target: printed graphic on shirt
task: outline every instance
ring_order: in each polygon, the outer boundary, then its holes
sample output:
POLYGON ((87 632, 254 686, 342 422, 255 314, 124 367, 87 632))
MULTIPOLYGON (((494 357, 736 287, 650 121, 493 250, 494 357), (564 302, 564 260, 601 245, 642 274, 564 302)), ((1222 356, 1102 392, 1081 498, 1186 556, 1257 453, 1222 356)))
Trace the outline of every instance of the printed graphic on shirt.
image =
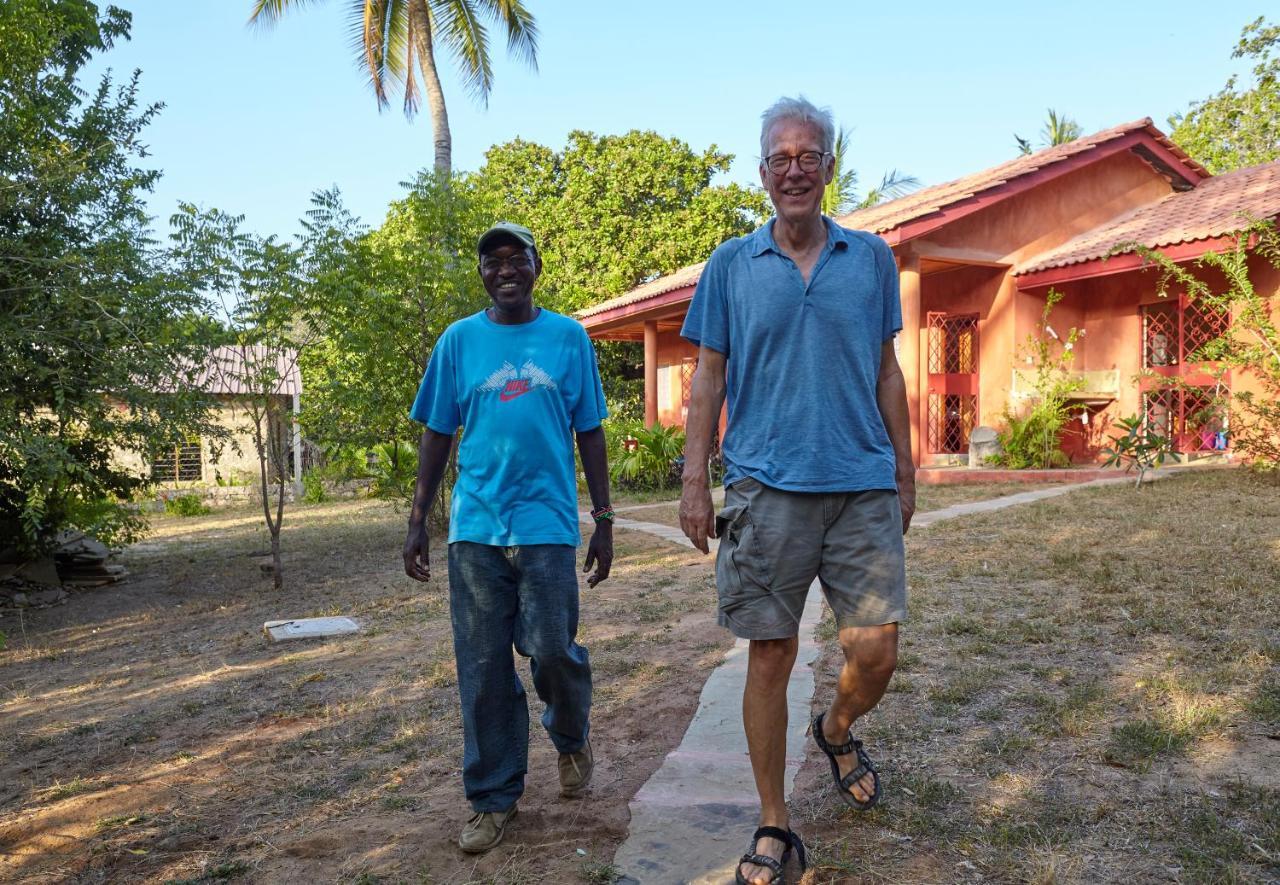
POLYGON ((510 362, 504 361, 502 367, 494 372, 476 389, 480 392, 488 392, 499 391, 499 398, 503 403, 512 400, 538 387, 555 390, 557 386, 549 374, 531 360, 527 360, 518 371, 510 362))

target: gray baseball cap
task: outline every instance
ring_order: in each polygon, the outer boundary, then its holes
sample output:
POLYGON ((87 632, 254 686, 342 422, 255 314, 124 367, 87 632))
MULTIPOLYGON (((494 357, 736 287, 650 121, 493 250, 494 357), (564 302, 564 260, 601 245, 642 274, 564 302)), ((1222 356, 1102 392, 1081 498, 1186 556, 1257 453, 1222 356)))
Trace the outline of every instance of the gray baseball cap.
POLYGON ((488 246, 496 239, 509 238, 514 239, 528 248, 536 248, 534 237, 531 231, 526 227, 510 222, 503 221, 495 224, 480 236, 477 245, 478 253, 483 254, 488 246))

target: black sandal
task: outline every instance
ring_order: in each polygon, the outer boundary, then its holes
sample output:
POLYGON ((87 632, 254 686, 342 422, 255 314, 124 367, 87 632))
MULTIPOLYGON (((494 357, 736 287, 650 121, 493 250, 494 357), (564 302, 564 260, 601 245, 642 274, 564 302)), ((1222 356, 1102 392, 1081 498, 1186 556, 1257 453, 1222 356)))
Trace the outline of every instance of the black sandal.
POLYGON ((869 810, 877 804, 881 795, 881 790, 879 774, 872 761, 863 748, 863 742, 854 738, 850 732, 845 743, 835 746, 830 745, 824 736, 823 727, 824 713, 818 715, 812 724, 812 733, 819 748, 827 755, 831 768, 833 779, 843 801, 849 806, 860 811, 869 810), (861 780, 869 772, 873 777, 874 788, 870 798, 866 802, 860 801, 849 792, 849 787, 861 780), (846 755, 856 753, 859 765, 842 778, 840 774, 836 756, 846 755))
POLYGON ((741 868, 745 863, 768 868, 771 872, 770 883, 782 881, 784 867, 794 847, 802 873, 807 869, 807 861, 805 847, 799 835, 793 831, 771 826, 761 826, 755 832, 747 851, 739 861, 735 871, 735 880, 738 885, 751 885, 742 874, 741 868), (776 839, 786 844, 781 860, 754 852, 759 839, 766 837, 776 839))

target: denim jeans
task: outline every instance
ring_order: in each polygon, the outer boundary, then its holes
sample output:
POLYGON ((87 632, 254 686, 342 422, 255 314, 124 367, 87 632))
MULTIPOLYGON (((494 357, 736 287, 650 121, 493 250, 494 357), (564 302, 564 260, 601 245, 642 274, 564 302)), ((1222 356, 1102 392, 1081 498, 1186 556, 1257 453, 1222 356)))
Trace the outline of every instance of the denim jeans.
POLYGON ((559 753, 578 752, 587 740, 592 690, 588 651, 575 641, 578 624, 578 589, 574 546, 566 545, 493 546, 461 541, 449 544, 450 605, 464 732, 463 782, 466 796, 475 812, 503 811, 516 802, 523 794, 528 752, 528 708, 524 686, 515 671, 513 649, 530 659, 534 689, 546 706, 541 721, 559 753))

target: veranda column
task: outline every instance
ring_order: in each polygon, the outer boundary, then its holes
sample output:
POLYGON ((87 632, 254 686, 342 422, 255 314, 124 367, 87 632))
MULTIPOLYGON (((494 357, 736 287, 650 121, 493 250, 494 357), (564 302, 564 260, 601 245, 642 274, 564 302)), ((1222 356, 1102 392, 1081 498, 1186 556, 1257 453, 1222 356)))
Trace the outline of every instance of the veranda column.
POLYGON ((923 355, 921 315, 922 311, 920 261, 918 256, 907 250, 899 259, 900 293, 903 322, 899 360, 906 384, 907 397, 910 415, 912 458, 919 467, 922 462, 921 382, 923 377, 921 368, 923 355))
POLYGON ((644 381, 645 423, 646 427, 654 427, 658 421, 658 334, 656 321, 645 321, 644 326, 644 381))

